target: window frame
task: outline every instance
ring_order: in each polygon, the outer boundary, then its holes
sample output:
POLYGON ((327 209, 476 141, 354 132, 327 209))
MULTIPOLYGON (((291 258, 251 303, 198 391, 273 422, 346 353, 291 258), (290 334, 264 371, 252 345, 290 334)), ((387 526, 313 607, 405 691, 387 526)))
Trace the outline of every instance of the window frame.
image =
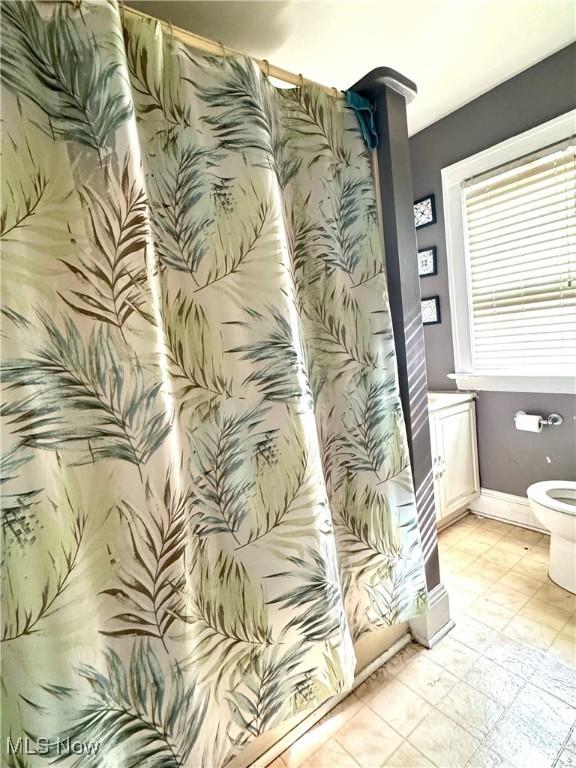
POLYGON ((558 393, 576 394, 576 379, 572 376, 553 375, 549 376, 506 373, 475 373, 472 364, 472 316, 471 312, 469 259, 467 249, 463 200, 463 182, 473 176, 477 176, 536 152, 546 147, 568 139, 576 132, 576 110, 572 110, 549 121, 442 169, 441 173, 448 276, 455 372, 447 376, 456 381, 457 388, 463 390, 558 393))

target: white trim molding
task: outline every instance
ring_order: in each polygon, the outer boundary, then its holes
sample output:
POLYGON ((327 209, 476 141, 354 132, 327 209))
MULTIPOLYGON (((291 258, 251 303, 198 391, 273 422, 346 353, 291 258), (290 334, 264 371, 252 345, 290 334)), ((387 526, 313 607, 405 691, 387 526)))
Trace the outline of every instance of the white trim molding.
POLYGON ((428 610, 423 614, 409 621, 413 638, 420 644, 430 649, 449 632, 455 625, 450 616, 449 597, 444 585, 440 583, 428 593, 428 610))
POLYGON ((576 378, 572 376, 542 376, 491 374, 454 373, 448 374, 448 378, 455 380, 459 390, 524 392, 553 394, 558 393, 576 394, 576 378))
POLYGON ((524 392, 563 393, 573 394, 576 390, 576 379, 572 376, 518 376, 514 371, 490 374, 478 374, 473 369, 471 334, 471 316, 469 302, 469 272, 462 201, 462 184, 466 180, 568 138, 576 132, 576 109, 542 124, 441 170, 443 203, 446 235, 446 244, 453 345, 456 372, 448 377, 455 380, 459 389, 524 392))
POLYGON ((470 509, 479 515, 537 531, 543 533, 549 533, 541 525, 530 509, 528 498, 489 489, 481 488, 479 497, 470 503, 470 509))

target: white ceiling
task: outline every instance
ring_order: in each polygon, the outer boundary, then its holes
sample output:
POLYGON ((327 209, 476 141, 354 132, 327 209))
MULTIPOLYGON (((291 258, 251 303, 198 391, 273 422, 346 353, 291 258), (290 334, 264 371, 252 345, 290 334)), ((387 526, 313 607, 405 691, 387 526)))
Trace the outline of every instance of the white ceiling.
POLYGON ((223 43, 330 86, 346 89, 376 66, 389 66, 411 78, 418 85, 418 96, 408 108, 409 131, 415 133, 509 78, 576 40, 576 0, 214 0, 210 2, 193 0, 128 0, 129 5, 202 35, 223 43))

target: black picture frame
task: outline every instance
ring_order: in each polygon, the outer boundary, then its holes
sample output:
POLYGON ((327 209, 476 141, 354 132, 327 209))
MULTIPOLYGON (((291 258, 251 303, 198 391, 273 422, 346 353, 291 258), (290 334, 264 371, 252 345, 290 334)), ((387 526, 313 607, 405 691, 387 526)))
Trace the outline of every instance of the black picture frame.
POLYGON ((441 323, 441 319, 440 300, 438 295, 433 296, 425 297, 421 297, 421 308, 423 325, 433 325, 441 323), (434 302, 434 319, 428 320, 425 319, 426 310, 425 310, 424 304, 428 302, 434 302))
POLYGON ((420 278, 438 275, 437 256, 437 250, 436 246, 432 246, 427 248, 418 249, 418 273, 420 278), (421 255, 425 254, 431 254, 432 262, 432 271, 422 271, 421 262, 421 255))
POLYGON ((417 230, 433 225, 437 222, 435 202, 435 197, 433 193, 414 201, 414 214, 415 226, 417 230), (430 219, 425 220, 423 223, 418 223, 419 214, 416 207, 428 202, 429 202, 430 214, 430 219))

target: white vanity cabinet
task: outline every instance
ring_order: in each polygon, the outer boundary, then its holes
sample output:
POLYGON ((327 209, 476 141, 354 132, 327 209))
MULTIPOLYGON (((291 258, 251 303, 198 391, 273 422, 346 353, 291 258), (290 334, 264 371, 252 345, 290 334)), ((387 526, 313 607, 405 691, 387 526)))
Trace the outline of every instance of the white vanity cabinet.
POLYGON ((456 518, 479 494, 480 489, 479 480, 476 431, 475 393, 451 393, 436 392, 428 395, 435 499, 437 522, 441 526, 456 518))

